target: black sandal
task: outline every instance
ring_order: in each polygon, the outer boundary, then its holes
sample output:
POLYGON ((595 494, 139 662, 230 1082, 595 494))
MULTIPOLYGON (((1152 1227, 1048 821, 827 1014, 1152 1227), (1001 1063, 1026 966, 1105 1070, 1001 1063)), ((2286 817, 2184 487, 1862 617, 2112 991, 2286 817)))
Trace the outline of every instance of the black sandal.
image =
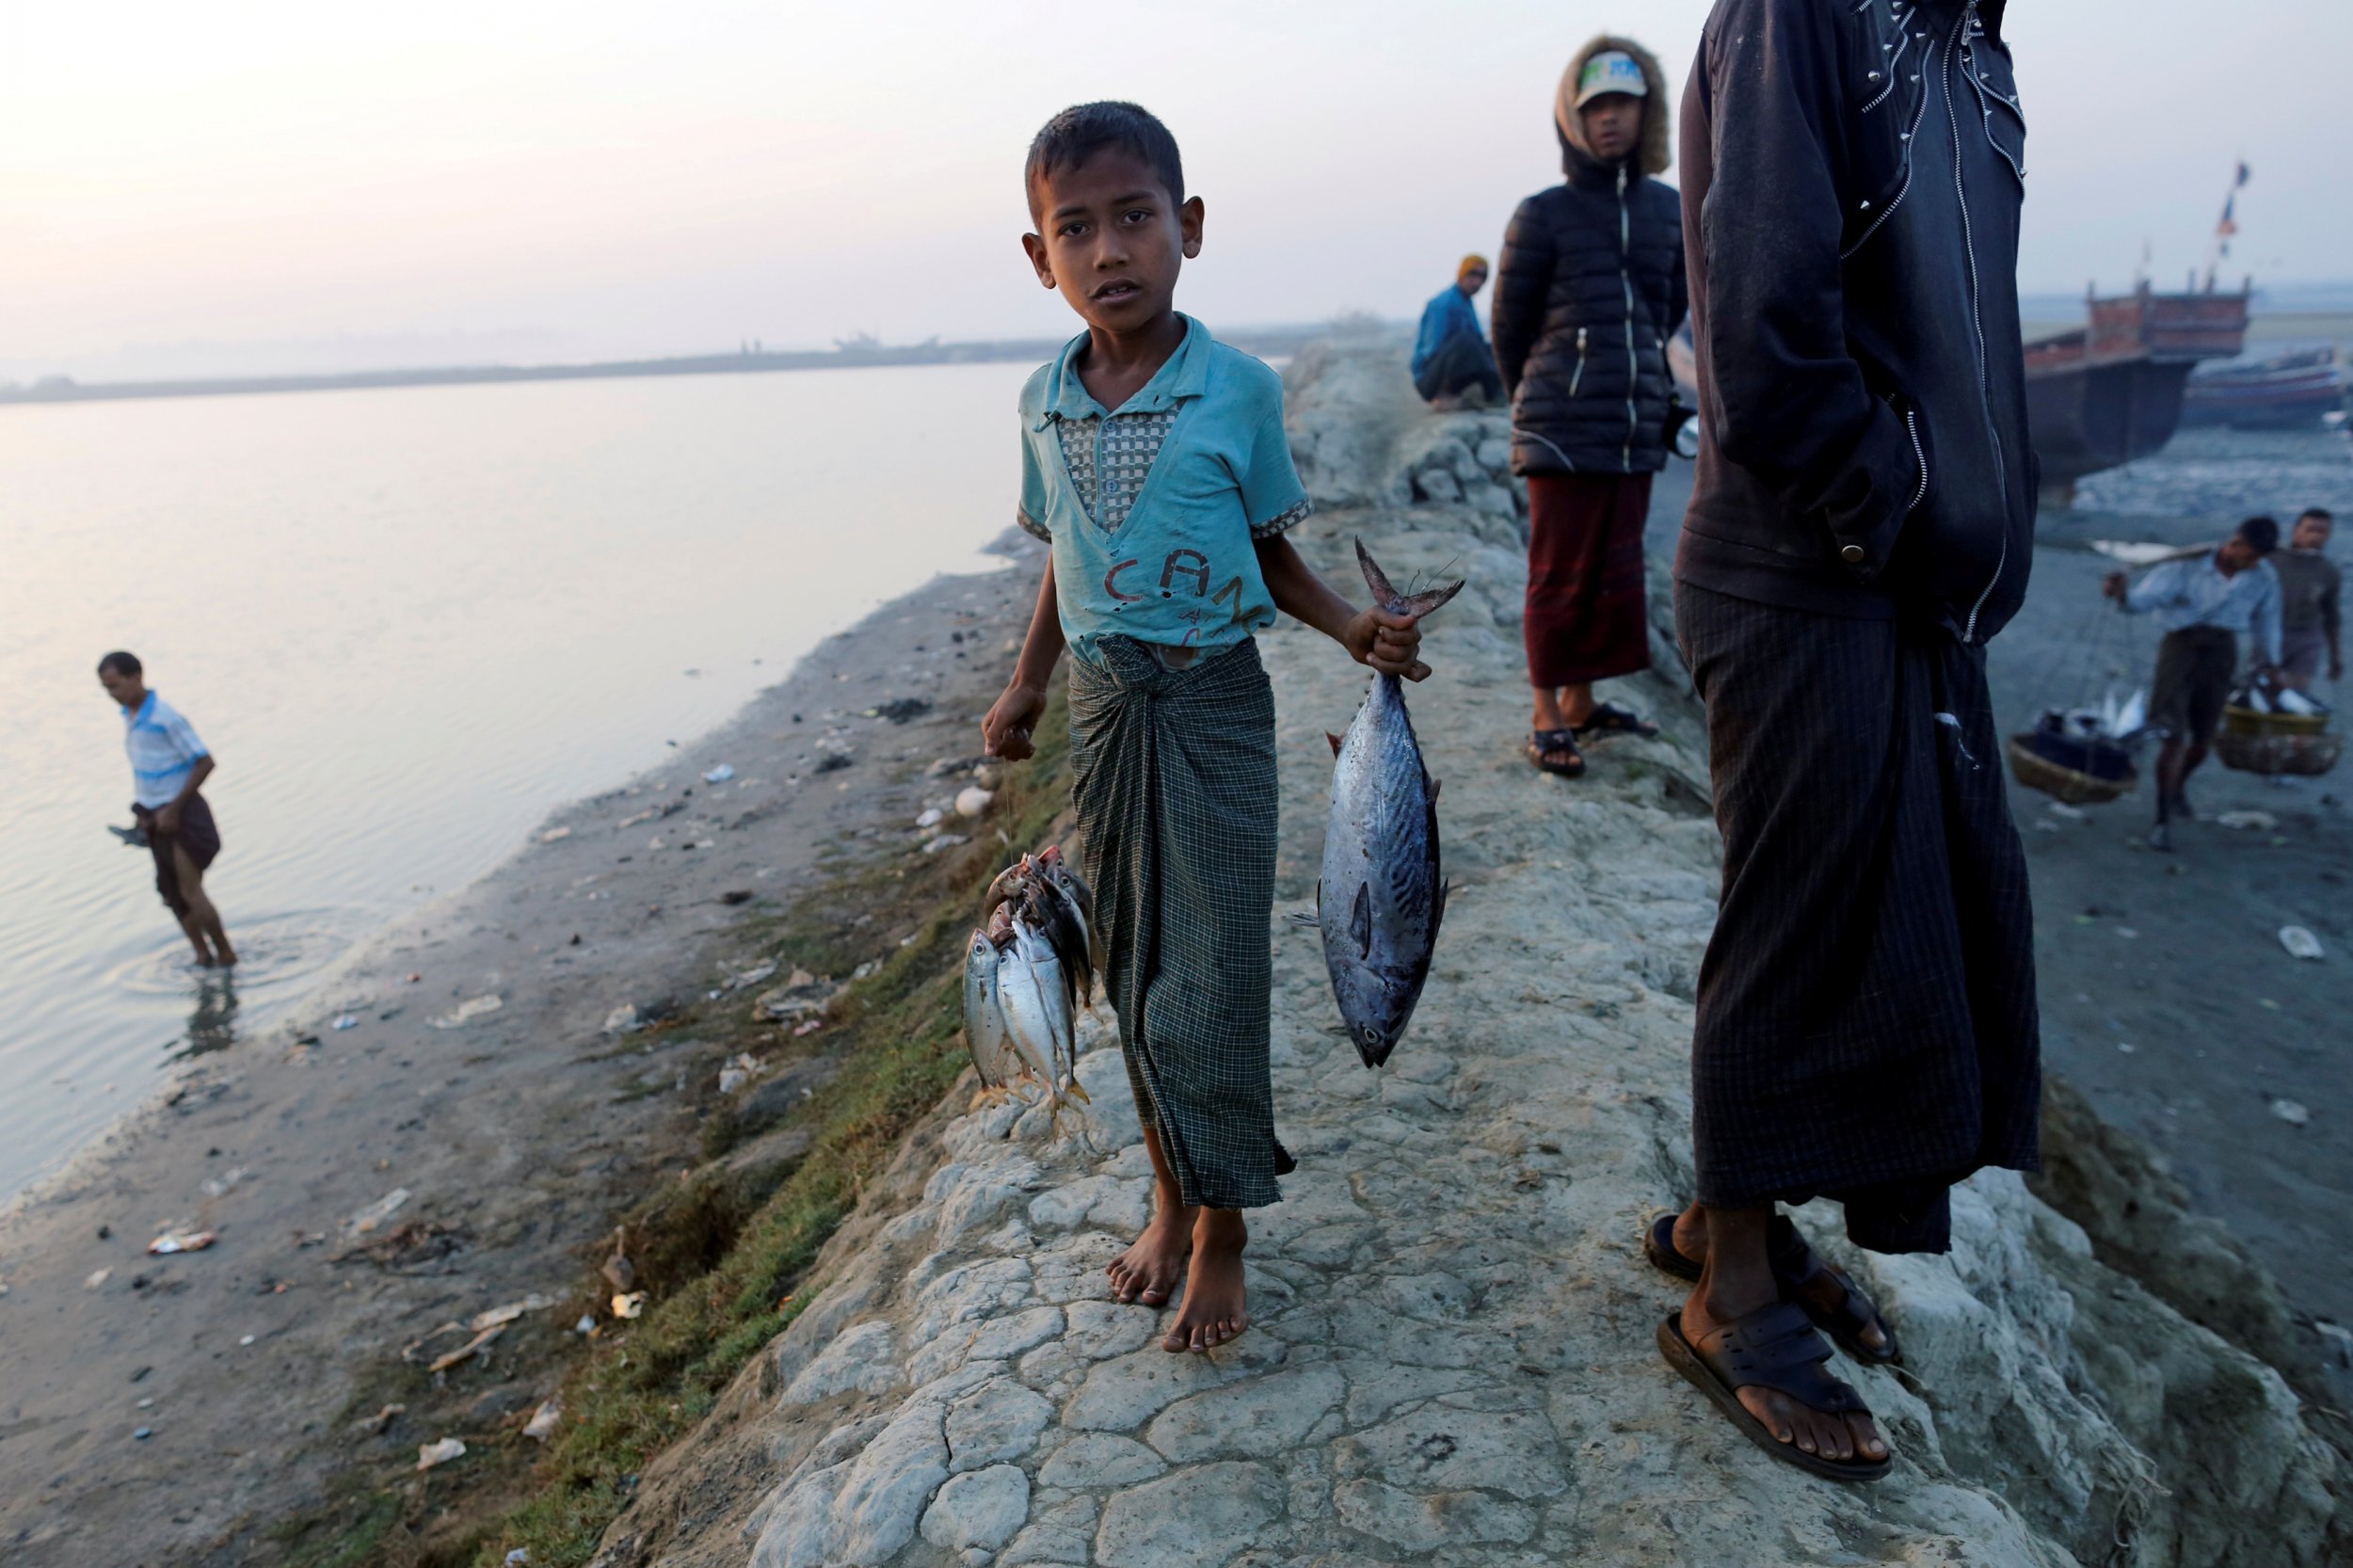
MULTIPOLYGON (((1785 1215, 1773 1216, 1768 1240, 1769 1264, 1784 1301, 1796 1304, 1851 1358, 1867 1366, 1899 1365, 1903 1357, 1894 1327, 1851 1275, 1816 1252, 1785 1215), (1834 1310, 1819 1309, 1802 1294, 1803 1288, 1822 1272, 1828 1272, 1845 1290, 1841 1306, 1834 1310), (1861 1336, 1875 1326, 1883 1336, 1886 1348, 1874 1350, 1861 1336)), ((1701 1277, 1702 1265, 1678 1252, 1672 1236, 1678 1214, 1662 1211, 1645 1231, 1642 1243, 1645 1256, 1659 1270, 1683 1280, 1695 1281, 1701 1277)))
POLYGON ((1627 734, 1641 738, 1656 738, 1659 733, 1658 728, 1630 711, 1610 703, 1604 702, 1595 705, 1585 723, 1575 728, 1579 738, 1589 734, 1627 734))
POLYGON ((1782 1441, 1738 1400, 1738 1388, 1758 1385, 1784 1394, 1816 1412, 1827 1415, 1870 1414, 1855 1389, 1822 1369, 1831 1351, 1801 1309, 1789 1303, 1778 1302, 1743 1315, 1707 1337, 1713 1348, 1695 1346, 1680 1328, 1680 1308, 1669 1311, 1656 1335, 1662 1355, 1677 1372, 1705 1394, 1745 1437, 1783 1460, 1815 1475, 1841 1481, 1866 1482, 1881 1479, 1892 1466, 1892 1458, 1833 1460, 1782 1441))
POLYGON ((1529 760, 1541 771, 1567 778, 1582 777, 1586 770, 1584 759, 1577 744, 1577 731, 1570 727, 1554 729, 1531 731, 1524 748, 1529 760), (1566 752, 1571 760, 1567 763, 1547 762, 1547 755, 1566 752))

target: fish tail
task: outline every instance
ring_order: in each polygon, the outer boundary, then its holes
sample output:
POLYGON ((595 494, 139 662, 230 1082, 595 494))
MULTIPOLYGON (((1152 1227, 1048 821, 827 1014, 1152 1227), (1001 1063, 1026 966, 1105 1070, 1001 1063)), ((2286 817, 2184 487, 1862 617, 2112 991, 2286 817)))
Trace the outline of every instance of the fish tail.
POLYGON ((1400 593, 1359 538, 1355 542, 1356 554, 1368 585, 1379 606, 1393 613, 1419 616, 1429 614, 1451 600, 1464 586, 1465 579, 1458 579, 1449 584, 1409 595, 1400 593))

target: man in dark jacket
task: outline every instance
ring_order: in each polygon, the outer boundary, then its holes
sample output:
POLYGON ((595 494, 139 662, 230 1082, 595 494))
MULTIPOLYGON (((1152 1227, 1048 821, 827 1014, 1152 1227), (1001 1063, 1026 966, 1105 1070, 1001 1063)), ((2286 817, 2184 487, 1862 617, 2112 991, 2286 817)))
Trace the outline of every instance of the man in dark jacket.
POLYGON ((1773 1206, 1823 1195, 1843 1202, 1849 1239, 1877 1252, 1943 1252, 1949 1245, 1949 1187, 1978 1168, 2036 1166, 2039 1043, 2025 866, 2007 804, 1982 653, 2025 594, 2037 483, 2027 428, 2015 285, 2025 131, 1998 0, 1717 0, 1683 101, 1684 223, 1698 359, 1703 449, 1676 566, 1678 631, 1707 715, 1724 869, 1720 918, 1700 975, 1693 1052, 1697 1201, 1654 1240, 1653 1256, 1700 1267, 1697 1288, 1659 1331, 1661 1351, 1754 1441, 1817 1474, 1866 1480, 1887 1468, 1886 1449, 1856 1391, 1825 1372, 1820 1323, 1864 1361, 1896 1357, 1889 1327, 1852 1282, 1816 1260, 1773 1206))
POLYGON ((1682 234, 1675 191, 1655 178, 1669 166, 1666 85, 1655 58, 1628 39, 1595 37, 1572 59, 1556 96, 1554 116, 1566 181, 1523 201, 1512 219, 1500 258, 1491 327, 1497 365, 1513 401, 1513 468, 1529 483, 1530 566, 1524 627, 1535 706, 1527 755, 1543 770, 1574 778, 1583 772, 1580 733, 1657 731, 1635 714, 1593 698, 1593 682, 1649 666, 1642 536, 1653 475, 1665 464, 1673 385, 1664 347, 1686 312, 1682 234))

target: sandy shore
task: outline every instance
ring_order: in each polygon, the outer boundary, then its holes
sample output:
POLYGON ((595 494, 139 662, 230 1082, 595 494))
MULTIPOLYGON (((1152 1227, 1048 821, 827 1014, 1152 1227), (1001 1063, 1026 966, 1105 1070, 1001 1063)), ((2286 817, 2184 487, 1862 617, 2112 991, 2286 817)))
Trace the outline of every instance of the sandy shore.
MULTIPOLYGON (((370 945, 292 1027, 207 1060, 0 1214, 0 1557, 24 1565, 270 1560, 269 1528, 315 1506, 352 1438, 337 1425, 369 1370, 445 1323, 537 1293, 568 1301, 587 1273, 581 1253, 676 1163, 691 1163, 697 1112, 712 1100, 719 1051, 693 1029, 606 1033, 614 1009, 704 998, 744 969, 747 931, 824 872, 878 845, 899 848, 933 783, 920 776, 932 760, 977 753, 976 716, 999 689, 1035 584, 1036 547, 1010 536, 1014 570, 937 580, 827 641, 731 722, 630 784, 555 812, 505 866, 370 945), (208 1250, 152 1257, 144 1249, 167 1229, 215 1231, 208 1250), (365 1233, 349 1222, 399 1192, 397 1210, 365 1233), (910 698, 929 707, 901 721, 867 713, 910 698), (701 776, 724 762, 736 776, 715 787, 701 776), (851 760, 819 773, 826 750, 851 760)), ((472 1368, 480 1430, 543 1396, 569 1315, 536 1311, 472 1368)), ((370 1442, 410 1448, 444 1435, 393 1420, 370 1442)))

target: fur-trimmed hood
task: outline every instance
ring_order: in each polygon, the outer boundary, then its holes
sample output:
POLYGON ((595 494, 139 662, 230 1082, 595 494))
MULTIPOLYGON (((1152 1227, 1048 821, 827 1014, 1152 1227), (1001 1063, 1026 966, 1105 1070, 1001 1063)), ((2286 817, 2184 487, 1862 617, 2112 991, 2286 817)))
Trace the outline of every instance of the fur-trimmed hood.
POLYGON ((1556 92, 1555 112, 1556 131, 1563 143, 1565 170, 1575 176, 1580 163, 1591 168, 1596 162, 1582 141, 1580 125, 1573 104, 1577 81, 1588 61, 1601 52, 1613 49, 1625 53, 1641 68, 1649 91, 1643 102, 1642 126, 1634 162, 1639 173, 1654 177, 1664 173, 1670 166, 1668 84, 1657 57, 1642 46, 1625 37, 1604 34, 1588 40, 1572 58, 1556 92))

